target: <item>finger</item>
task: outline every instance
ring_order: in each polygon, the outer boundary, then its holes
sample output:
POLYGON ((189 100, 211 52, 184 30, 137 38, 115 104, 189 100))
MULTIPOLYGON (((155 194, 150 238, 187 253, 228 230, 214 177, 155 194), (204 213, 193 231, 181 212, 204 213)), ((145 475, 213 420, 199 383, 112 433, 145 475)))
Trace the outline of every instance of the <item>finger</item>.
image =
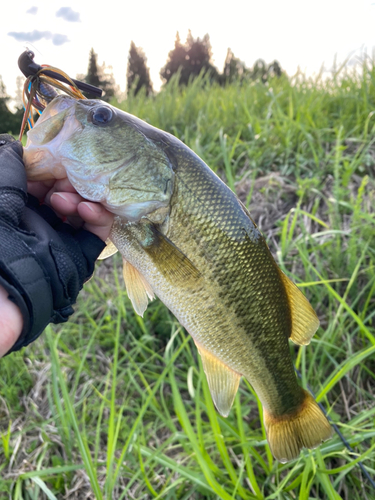
POLYGON ((55 181, 51 188, 48 191, 45 196, 44 202, 49 205, 51 205, 51 198, 54 193, 61 192, 72 193, 76 193, 76 191, 67 178, 66 178, 55 181))
POLYGON ((67 222, 73 227, 77 230, 83 226, 84 222, 80 216, 78 215, 77 206, 84 199, 76 193, 62 193, 52 193, 50 200, 51 206, 62 219, 67 222))
POLYGON ((99 226, 108 226, 113 224, 114 215, 108 211, 100 204, 91 202, 84 201, 78 204, 78 213, 86 223, 87 223, 99 226))
POLYGON ((52 193, 50 197, 50 204, 54 210, 65 216, 79 215, 77 210, 78 204, 82 202, 83 198, 79 194, 75 193, 63 192, 63 193, 60 192, 56 193, 52 193))
POLYGON ((49 180, 51 181, 28 181, 27 184, 27 190, 28 192, 42 201, 46 196, 48 192, 49 192, 55 181, 53 180, 49 180))
POLYGON ((103 206, 97 203, 87 202, 81 202, 78 206, 78 212, 81 218, 85 221, 84 228, 89 231, 95 234, 99 237, 104 241, 108 238, 114 219, 114 215, 106 210, 103 206))
POLYGON ((68 178, 64 178, 56 181, 54 185, 55 191, 55 192, 59 191, 64 192, 70 192, 75 193, 76 191, 75 189, 70 182, 68 178))

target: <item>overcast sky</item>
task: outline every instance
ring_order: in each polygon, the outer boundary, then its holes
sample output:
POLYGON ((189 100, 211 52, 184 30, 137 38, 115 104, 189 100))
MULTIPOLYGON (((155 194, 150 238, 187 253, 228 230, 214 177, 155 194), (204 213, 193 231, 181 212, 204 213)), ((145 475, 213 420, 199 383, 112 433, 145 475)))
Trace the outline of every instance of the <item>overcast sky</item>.
POLYGON ((3 0, 0 15, 0 73, 6 85, 8 93, 14 95, 16 86, 16 78, 20 73, 17 64, 18 55, 27 47, 34 51, 36 63, 53 65, 63 70, 73 77, 87 71, 89 50, 93 47, 100 61, 112 66, 115 79, 121 90, 125 90, 127 57, 131 39, 145 50, 155 89, 160 87, 159 71, 166 61, 168 53, 173 47, 177 30, 183 42, 190 28, 194 37, 210 34, 214 62, 221 72, 228 47, 250 67, 258 57, 268 62, 277 59, 288 74, 294 74, 298 66, 309 73, 318 72, 323 63, 327 69, 331 67, 335 56, 342 60, 349 56, 355 57, 366 51, 371 55, 375 42, 375 0, 255 0, 220 0, 190 0, 186 3, 175 0, 107 0, 99 2, 95 0, 61 0, 19 0, 12 2, 3 0))

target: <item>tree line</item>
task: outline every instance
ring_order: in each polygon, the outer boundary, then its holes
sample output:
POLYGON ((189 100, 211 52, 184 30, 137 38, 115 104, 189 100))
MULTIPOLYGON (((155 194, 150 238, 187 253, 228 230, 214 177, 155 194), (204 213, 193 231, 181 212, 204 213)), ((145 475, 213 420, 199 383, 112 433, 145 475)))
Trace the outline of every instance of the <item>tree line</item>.
POLYGON ((10 132, 16 135, 19 133, 23 116, 23 109, 19 104, 15 112, 11 112, 8 107, 11 97, 7 94, 5 85, 0 75, 0 133, 6 133, 10 132))
MULTIPOLYGON (((233 54, 232 49, 228 49, 223 69, 220 73, 212 61, 212 49, 208 33, 202 38, 194 38, 190 30, 184 44, 177 33, 173 49, 169 53, 166 63, 160 71, 160 76, 165 85, 174 75, 178 74, 178 81, 181 86, 186 85, 199 75, 203 75, 212 82, 224 85, 237 81, 244 82, 252 80, 257 80, 264 83, 271 77, 280 77, 283 72, 278 61, 274 61, 268 64, 263 59, 258 59, 251 68, 233 54)), ((127 61, 126 89, 128 93, 135 95, 142 90, 146 95, 150 95, 154 92, 149 69, 147 65, 147 58, 142 48, 136 46, 133 40, 130 45, 127 61)), ((87 74, 77 75, 77 78, 102 89, 103 93, 102 99, 108 102, 114 97, 119 94, 119 90, 110 67, 98 64, 98 57, 93 48, 90 50, 87 74)), ((14 113, 9 110, 8 105, 11 98, 7 93, 0 75, 0 133, 12 132, 17 135, 21 124, 23 112, 20 96, 17 96, 17 109, 14 113)), ((16 94, 20 94, 19 88, 16 94)))
MULTIPOLYGON (((245 63, 235 56, 232 50, 228 48, 222 73, 215 67, 212 61, 212 49, 208 33, 202 38, 194 38, 190 30, 186 40, 183 44, 177 31, 174 47, 169 53, 166 64, 159 72, 162 82, 167 83, 178 72, 179 85, 186 85, 197 76, 202 74, 207 76, 211 82, 216 82, 223 86, 234 81, 259 80, 264 83, 271 77, 280 77, 283 72, 279 62, 275 60, 268 65, 263 59, 258 59, 250 69, 245 63)), ((127 91, 136 94, 143 88, 148 96, 153 90, 146 57, 142 48, 136 46, 132 40, 128 56, 127 77, 127 91)))

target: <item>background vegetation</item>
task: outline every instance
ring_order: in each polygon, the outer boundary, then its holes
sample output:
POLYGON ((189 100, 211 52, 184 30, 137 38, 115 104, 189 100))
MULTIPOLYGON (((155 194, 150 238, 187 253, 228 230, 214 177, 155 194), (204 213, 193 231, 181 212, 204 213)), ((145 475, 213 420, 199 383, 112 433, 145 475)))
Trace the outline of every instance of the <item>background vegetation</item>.
MULTIPOLYGON (((190 29, 186 41, 182 44, 177 31, 174 49, 170 51, 165 65, 160 71, 161 79, 166 83, 178 73, 178 85, 183 86, 198 77, 206 76, 210 83, 216 82, 222 85, 235 81, 245 81, 258 80, 264 83, 268 78, 282 75, 282 70, 279 63, 275 60, 269 65, 261 59, 257 60, 252 68, 247 68, 244 62, 235 57, 232 51, 229 47, 221 74, 212 62, 212 53, 210 39, 208 33, 202 38, 194 38, 190 29)), ((87 73, 76 75, 78 79, 100 88, 103 92, 101 99, 108 102, 115 97, 121 100, 129 94, 136 95, 143 88, 147 96, 153 93, 153 85, 150 78, 150 72, 147 66, 147 58, 142 48, 136 46, 133 40, 130 45, 127 61, 126 88, 126 93, 122 95, 112 73, 112 68, 104 63, 99 66, 98 57, 93 48, 90 50, 87 73)), ((17 94, 15 98, 11 98, 7 93, 0 75, 0 133, 8 133, 19 134, 20 124, 23 113, 22 93, 24 78, 17 76, 17 94), (11 111, 8 106, 12 99, 16 111, 11 111)), ((93 98, 93 96, 85 93, 86 97, 93 98)))
POLYGON ((266 441, 258 401, 250 386, 243 380, 229 418, 223 419, 214 409, 199 357, 190 338, 158 299, 151 303, 142 320, 133 312, 123 285, 118 256, 98 264, 95 277, 85 285, 70 323, 51 328, 32 346, 1 360, 0 383, 0 496, 18 499, 90 498, 105 499, 281 499, 375 499, 375 491, 357 464, 360 460, 372 478, 375 474, 375 359, 375 246, 374 242, 375 160, 375 67, 365 63, 361 72, 350 74, 339 68, 329 79, 285 75, 221 84, 202 74, 183 87, 174 75, 160 93, 148 96, 145 88, 129 94, 118 106, 179 137, 208 163, 242 199, 265 236, 278 265, 303 289, 320 317, 321 326, 309 347, 290 347, 304 386, 308 383, 354 450, 351 454, 337 436, 314 451, 304 450, 296 461, 283 465, 273 460, 266 441))

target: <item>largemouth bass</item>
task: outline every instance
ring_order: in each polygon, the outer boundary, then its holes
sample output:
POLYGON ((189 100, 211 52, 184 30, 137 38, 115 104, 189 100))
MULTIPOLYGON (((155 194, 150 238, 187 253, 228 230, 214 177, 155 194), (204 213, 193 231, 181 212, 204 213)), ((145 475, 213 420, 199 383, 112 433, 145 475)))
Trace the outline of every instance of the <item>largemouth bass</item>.
POLYGON ((99 202, 116 215, 110 238, 107 255, 119 249, 124 259, 124 277, 128 293, 137 313, 143 314, 149 299, 156 294, 192 336, 201 356, 213 400, 221 415, 228 416, 242 375, 250 382, 262 403, 267 437, 272 452, 279 461, 285 462, 297 457, 302 447, 313 448, 331 436, 331 426, 310 394, 298 385, 289 349, 288 339, 299 345, 308 345, 319 325, 318 318, 306 298, 277 266, 262 235, 247 210, 236 196, 195 153, 175 137, 151 126, 139 119, 98 100, 77 100, 61 95, 48 105, 34 129, 29 132, 24 157, 29 179, 37 180, 68 177, 75 189, 86 199, 99 202))

